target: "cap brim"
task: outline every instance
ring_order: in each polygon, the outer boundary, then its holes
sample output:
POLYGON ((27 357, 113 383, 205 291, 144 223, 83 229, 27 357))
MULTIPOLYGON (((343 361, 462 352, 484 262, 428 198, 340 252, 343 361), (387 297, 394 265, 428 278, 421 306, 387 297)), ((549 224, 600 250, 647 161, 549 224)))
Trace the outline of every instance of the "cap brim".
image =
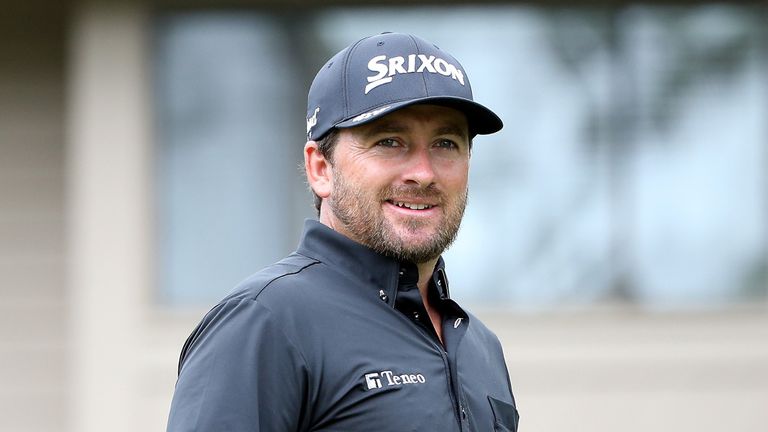
POLYGON ((429 104, 450 107, 462 112, 466 115, 468 123, 469 132, 470 136, 491 134, 497 132, 502 129, 503 125, 502 121, 494 112, 482 105, 471 100, 457 97, 434 96, 414 99, 385 105, 357 115, 351 118, 343 120, 335 125, 336 128, 348 128, 366 124, 402 108, 413 105, 420 104, 429 104))

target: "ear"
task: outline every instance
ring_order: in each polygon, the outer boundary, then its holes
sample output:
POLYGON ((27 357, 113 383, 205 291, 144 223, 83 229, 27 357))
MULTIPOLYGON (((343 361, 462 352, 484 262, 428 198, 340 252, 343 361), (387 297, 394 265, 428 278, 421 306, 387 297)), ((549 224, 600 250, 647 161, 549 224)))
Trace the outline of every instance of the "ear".
POLYGON ((304 157, 306 177, 311 188, 319 197, 325 199, 330 195, 332 182, 332 178, 330 166, 330 162, 320 153, 317 142, 313 141, 309 141, 305 144, 304 151, 304 157))

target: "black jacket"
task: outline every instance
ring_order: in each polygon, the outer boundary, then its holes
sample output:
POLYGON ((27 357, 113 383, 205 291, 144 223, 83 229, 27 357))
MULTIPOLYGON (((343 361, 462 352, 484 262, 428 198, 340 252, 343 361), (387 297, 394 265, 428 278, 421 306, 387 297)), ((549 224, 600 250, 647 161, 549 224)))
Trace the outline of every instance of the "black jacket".
POLYGON ((500 344, 494 334, 450 299, 442 258, 437 265, 430 284, 430 298, 442 312, 444 346, 440 344, 425 311, 416 284, 419 276, 415 265, 398 263, 350 240, 318 222, 308 220, 298 251, 247 279, 206 315, 183 346, 167 431, 176 432, 271 431, 438 431, 516 431, 517 413, 500 344))

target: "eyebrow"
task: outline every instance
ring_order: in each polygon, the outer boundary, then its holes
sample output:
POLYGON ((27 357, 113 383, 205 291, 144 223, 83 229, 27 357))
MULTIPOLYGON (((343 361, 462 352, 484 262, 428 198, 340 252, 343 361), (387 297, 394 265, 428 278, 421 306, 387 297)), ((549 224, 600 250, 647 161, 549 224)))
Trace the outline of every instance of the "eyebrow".
POLYGON ((407 131, 407 127, 399 123, 391 121, 387 121, 385 122, 377 123, 373 125, 364 132, 364 137, 368 139, 378 135, 392 133, 401 133, 407 131))
POLYGON ((453 135, 458 136, 464 138, 468 138, 468 132, 466 129, 459 126, 455 124, 451 124, 439 128, 435 131, 437 135, 453 135))

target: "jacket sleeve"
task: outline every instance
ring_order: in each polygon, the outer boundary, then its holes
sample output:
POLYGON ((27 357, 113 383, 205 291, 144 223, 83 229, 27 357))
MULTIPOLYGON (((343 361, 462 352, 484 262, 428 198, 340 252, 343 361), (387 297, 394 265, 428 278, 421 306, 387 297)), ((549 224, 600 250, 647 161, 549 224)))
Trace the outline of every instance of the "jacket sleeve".
POLYGON ((303 355, 287 336, 271 311, 256 301, 249 299, 238 299, 222 303, 210 311, 188 339, 181 354, 178 378, 171 406, 167 432, 282 431, 298 431, 306 428, 308 417, 306 406, 308 371, 303 355))

